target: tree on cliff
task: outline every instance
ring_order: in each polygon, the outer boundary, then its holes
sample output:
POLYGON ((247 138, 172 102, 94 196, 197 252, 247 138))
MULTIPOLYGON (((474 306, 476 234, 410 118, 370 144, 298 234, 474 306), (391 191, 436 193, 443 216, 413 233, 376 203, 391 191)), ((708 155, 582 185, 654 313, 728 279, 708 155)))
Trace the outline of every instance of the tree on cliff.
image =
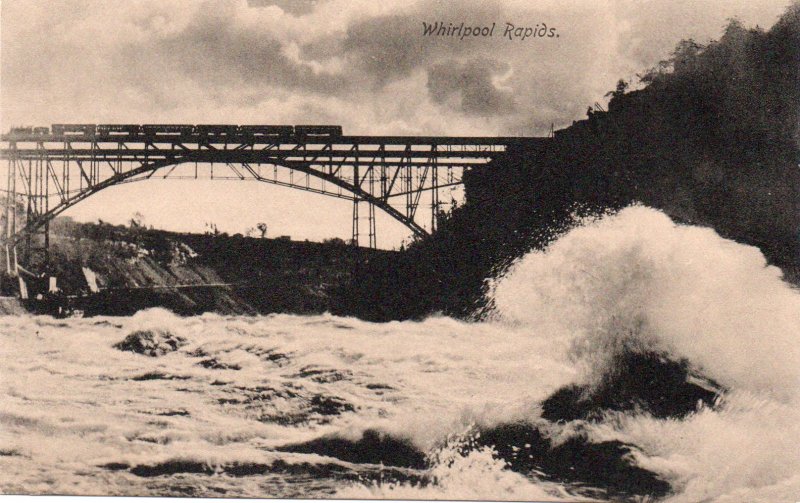
POLYGON ((560 131, 547 151, 516 151, 496 164, 505 176, 495 177, 496 170, 474 170, 464 175, 466 204, 456 209, 431 236, 409 246, 403 253, 372 262, 361 269, 344 297, 346 310, 376 320, 422 317, 437 311, 466 318, 481 310, 489 300, 485 295, 486 279, 499 275, 514 259, 534 247, 542 248, 571 222, 571 213, 581 208, 616 209, 637 201, 662 210, 678 221, 713 227, 720 235, 759 247, 771 263, 800 279, 800 148, 800 15, 800 3, 796 4, 768 31, 747 28, 732 20, 719 40, 702 45, 690 39, 679 43, 671 57, 641 77, 644 88, 628 91, 623 82, 613 92, 604 127, 588 128, 583 124, 560 131))
POLYGON ((138 228, 142 228, 146 227, 144 221, 144 216, 137 210, 129 221, 129 226, 131 229, 138 228))

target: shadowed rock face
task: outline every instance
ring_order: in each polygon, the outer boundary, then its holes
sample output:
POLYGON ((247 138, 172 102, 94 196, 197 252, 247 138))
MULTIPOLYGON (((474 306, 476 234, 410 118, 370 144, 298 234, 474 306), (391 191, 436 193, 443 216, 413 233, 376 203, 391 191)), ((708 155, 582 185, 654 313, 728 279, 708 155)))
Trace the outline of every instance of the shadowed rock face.
POLYGON ((155 329, 157 330, 144 330, 132 332, 122 341, 114 345, 113 347, 122 351, 128 351, 152 357, 157 357, 174 351, 188 343, 184 337, 174 335, 165 330, 155 329))
POLYGON ((498 457, 505 460, 511 470, 527 475, 531 474, 560 482, 592 486, 616 500, 638 495, 660 497, 669 493, 671 489, 669 483, 659 478, 657 474, 636 466, 630 455, 637 448, 615 441, 592 443, 583 436, 578 436, 556 445, 535 426, 524 421, 499 426, 481 431, 480 436, 475 440, 475 444, 490 446, 496 451, 498 457))
MULTIPOLYGON (((724 389, 712 381, 692 373, 686 361, 672 361, 659 354, 626 352, 617 358, 613 367, 598 385, 591 387, 572 384, 559 389, 542 403, 542 418, 553 423, 563 423, 578 420, 594 422, 602 420, 605 412, 636 410, 649 413, 655 417, 681 419, 694 412, 701 403, 713 407, 724 389)), ((535 424, 519 422, 484 429, 467 450, 475 445, 491 446, 512 470, 525 474, 533 473, 560 482, 586 484, 602 489, 607 496, 624 499, 640 496, 660 497, 669 494, 671 486, 656 474, 636 466, 632 455, 639 448, 618 441, 592 442, 584 435, 577 435, 557 444, 535 424)))
POLYGON ((712 406, 723 389, 715 382, 691 373, 686 361, 675 362, 655 353, 637 353, 629 352, 618 357, 613 370, 607 374, 599 385, 594 387, 571 385, 559 389, 542 403, 542 417, 551 421, 569 421, 579 419, 591 420, 599 418, 605 410, 623 411, 637 409, 647 412, 658 418, 681 418, 695 411, 700 402, 712 406))

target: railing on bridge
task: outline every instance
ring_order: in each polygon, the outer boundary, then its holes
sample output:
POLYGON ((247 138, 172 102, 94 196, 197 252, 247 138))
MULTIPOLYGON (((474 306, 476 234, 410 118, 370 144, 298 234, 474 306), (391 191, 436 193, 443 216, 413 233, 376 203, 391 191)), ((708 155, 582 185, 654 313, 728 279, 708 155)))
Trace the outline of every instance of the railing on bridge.
POLYGON ((370 247, 376 247, 375 208, 382 210, 408 227, 415 236, 422 236, 434 230, 441 210, 440 190, 462 184, 465 170, 487 164, 520 143, 545 142, 544 138, 448 137, 414 136, 345 136, 340 126, 204 125, 131 125, 55 124, 50 127, 15 128, 0 137, 4 145, 0 154, 7 161, 5 224, 6 267, 15 273, 18 261, 16 250, 18 244, 25 242, 24 263, 30 263, 38 255, 46 264, 49 241, 49 221, 63 211, 104 188, 119 184, 156 178, 254 180, 353 201, 353 243, 359 245, 363 236, 360 206, 367 204, 367 242, 370 247), (428 194, 425 204, 430 210, 430 221, 422 222, 418 211, 423 202, 422 194, 428 194))

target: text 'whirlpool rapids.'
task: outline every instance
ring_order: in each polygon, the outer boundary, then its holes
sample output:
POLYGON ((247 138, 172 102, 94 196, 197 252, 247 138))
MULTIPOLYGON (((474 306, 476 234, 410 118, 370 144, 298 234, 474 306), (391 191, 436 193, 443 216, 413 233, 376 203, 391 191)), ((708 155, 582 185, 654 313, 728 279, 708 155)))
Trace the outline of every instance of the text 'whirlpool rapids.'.
POLYGON ((524 41, 530 39, 553 38, 559 38, 560 36, 555 27, 551 27, 544 23, 537 24, 533 26, 522 26, 509 22, 501 24, 494 22, 490 25, 486 24, 471 25, 464 22, 458 23, 447 23, 438 21, 431 23, 423 22, 423 36, 430 37, 436 37, 453 38, 459 40, 482 38, 500 38, 512 41, 524 41))

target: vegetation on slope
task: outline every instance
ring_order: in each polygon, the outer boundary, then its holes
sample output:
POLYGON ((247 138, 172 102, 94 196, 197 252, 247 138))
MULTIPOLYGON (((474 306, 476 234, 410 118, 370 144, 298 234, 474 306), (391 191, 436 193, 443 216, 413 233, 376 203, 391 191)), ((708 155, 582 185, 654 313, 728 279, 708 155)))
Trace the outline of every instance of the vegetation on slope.
POLYGON ((642 75, 643 89, 628 92, 624 81, 611 94, 608 112, 599 112, 557 133, 550 148, 540 151, 519 151, 499 164, 470 172, 465 179, 467 202, 453 212, 434 235, 411 246, 399 259, 371 265, 349 285, 347 310, 377 320, 420 317, 438 311, 462 317, 480 313, 486 302, 483 293, 484 282, 532 247, 544 247, 559 230, 569 226, 573 213, 619 208, 636 201, 661 209, 678 221, 714 227, 722 236, 760 247, 770 262, 783 268, 789 279, 800 277, 800 58, 800 5, 794 4, 770 31, 744 28, 738 21, 731 21, 720 40, 702 46, 691 40, 680 42, 671 58, 642 75))
POLYGON ((102 223, 78 223, 66 218, 54 220, 51 230, 51 267, 48 273, 57 277, 62 291, 67 295, 86 295, 89 289, 82 268, 87 267, 96 274, 100 293, 88 297, 83 303, 88 314, 128 315, 147 307, 164 307, 185 315, 213 312, 237 314, 261 314, 283 312, 305 314, 335 310, 341 301, 333 294, 339 286, 348 282, 359 263, 368 263, 371 258, 393 253, 348 247, 340 239, 324 243, 297 242, 286 239, 266 239, 223 234, 184 234, 148 229, 135 225, 125 226, 102 223))

